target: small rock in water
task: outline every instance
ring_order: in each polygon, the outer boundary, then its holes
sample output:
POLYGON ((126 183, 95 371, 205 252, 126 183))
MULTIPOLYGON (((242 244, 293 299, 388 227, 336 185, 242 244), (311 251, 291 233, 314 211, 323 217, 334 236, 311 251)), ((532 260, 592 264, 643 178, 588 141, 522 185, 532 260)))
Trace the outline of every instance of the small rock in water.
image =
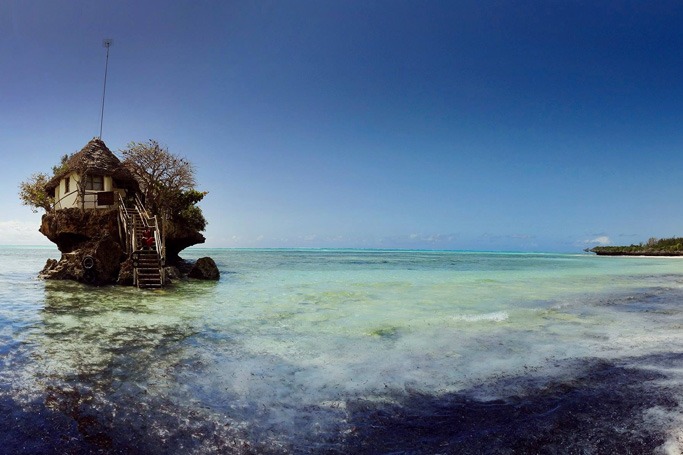
POLYGON ((206 280, 219 280, 220 276, 220 273, 217 266, 215 262, 212 258, 208 257, 203 257, 198 259, 192 268, 188 276, 191 278, 206 280))

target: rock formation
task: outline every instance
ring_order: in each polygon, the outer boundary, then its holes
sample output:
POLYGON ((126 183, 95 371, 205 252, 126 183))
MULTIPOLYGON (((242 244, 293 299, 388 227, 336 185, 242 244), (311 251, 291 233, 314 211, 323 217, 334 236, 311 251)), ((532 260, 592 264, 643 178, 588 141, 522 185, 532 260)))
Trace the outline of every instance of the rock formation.
POLYGON ((120 240, 116 210, 83 210, 72 208, 47 213, 43 217, 39 231, 55 244, 62 253, 60 261, 49 260, 40 276, 47 279, 69 279, 96 285, 113 283, 117 281, 122 262, 128 258, 122 246, 126 244, 120 240))
POLYGON ((198 259, 190 271, 188 275, 189 277, 194 278, 206 280, 219 280, 220 274, 217 266, 215 262, 212 258, 208 257, 203 257, 198 259))
POLYGON ((205 242, 205 237, 199 232, 195 230, 169 223, 167 226, 166 251, 167 263, 175 265, 181 260, 179 253, 186 248, 197 244, 201 244, 205 242))
MULTIPOLYGON (((83 210, 75 208, 70 208, 50 212, 44 215, 39 231, 55 244, 62 254, 61 260, 49 259, 40 274, 43 279, 67 279, 95 285, 116 284, 133 285, 133 273, 132 262, 128 257, 125 250, 125 241, 119 228, 117 209, 99 210, 83 210)), ((168 279, 179 279, 181 275, 176 266, 183 260, 177 254, 184 248, 204 242, 204 237, 198 232, 187 229, 176 229, 168 233, 166 241, 167 250, 166 275, 168 279)), ((218 279, 218 269, 211 258, 202 258, 210 260, 210 264, 201 266, 202 273, 196 272, 194 276, 201 279, 218 279), (210 272, 212 263, 216 272, 210 272)))

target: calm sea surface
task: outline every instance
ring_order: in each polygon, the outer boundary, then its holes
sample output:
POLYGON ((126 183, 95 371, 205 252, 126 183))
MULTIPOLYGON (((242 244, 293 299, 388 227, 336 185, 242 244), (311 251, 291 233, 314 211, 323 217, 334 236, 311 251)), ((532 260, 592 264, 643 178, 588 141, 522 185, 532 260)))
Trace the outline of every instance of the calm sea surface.
POLYGON ((0 453, 541 453, 682 453, 683 433, 683 259, 609 258, 580 255, 344 250, 187 250, 186 259, 212 256, 221 270, 220 282, 183 281, 158 292, 116 287, 93 288, 70 282, 47 282, 35 278, 47 259, 60 254, 51 248, 0 247, 0 438, 0 453))

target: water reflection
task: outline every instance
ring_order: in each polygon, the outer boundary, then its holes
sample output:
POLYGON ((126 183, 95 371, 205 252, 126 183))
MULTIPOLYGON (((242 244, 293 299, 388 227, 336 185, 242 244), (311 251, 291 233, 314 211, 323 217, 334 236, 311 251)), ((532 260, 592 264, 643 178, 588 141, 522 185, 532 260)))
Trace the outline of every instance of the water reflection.
POLYGON ((182 449, 197 453, 247 453, 251 451, 245 437, 224 422, 194 406, 189 394, 177 381, 176 374, 189 366, 201 370, 202 362, 194 361, 193 340, 200 329, 201 321, 197 316, 202 310, 186 306, 180 307, 183 295, 213 292, 209 286, 190 287, 186 292, 151 294, 128 288, 84 288, 77 283, 49 282, 45 285, 44 307, 40 313, 40 323, 34 324, 20 355, 15 355, 15 361, 21 359, 12 378, 14 400, 0 403, 10 415, 14 415, 18 426, 11 431, 16 453, 106 452, 121 453, 170 453, 182 449), (27 440, 37 431, 44 435, 41 440, 27 445, 27 440))

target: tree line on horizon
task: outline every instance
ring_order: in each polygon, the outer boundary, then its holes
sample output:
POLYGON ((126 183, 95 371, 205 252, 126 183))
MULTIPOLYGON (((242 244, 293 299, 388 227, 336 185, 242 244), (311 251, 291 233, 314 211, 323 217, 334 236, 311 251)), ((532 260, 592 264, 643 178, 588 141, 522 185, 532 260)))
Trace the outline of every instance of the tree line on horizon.
POLYGON ((683 255, 683 238, 679 237, 675 237, 660 239, 652 237, 645 243, 633 244, 626 246, 597 246, 588 250, 598 254, 635 254, 646 255, 650 254, 659 255, 669 254, 674 255, 683 255))

